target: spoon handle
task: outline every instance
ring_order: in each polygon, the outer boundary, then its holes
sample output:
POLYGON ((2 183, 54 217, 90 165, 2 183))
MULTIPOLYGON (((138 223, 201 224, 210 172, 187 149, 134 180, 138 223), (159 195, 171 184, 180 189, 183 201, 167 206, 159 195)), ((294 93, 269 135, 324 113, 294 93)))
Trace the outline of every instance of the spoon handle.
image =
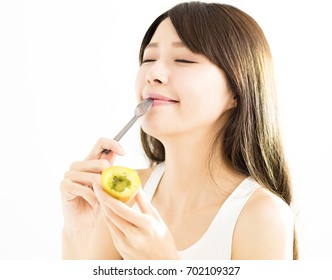
MULTIPOLYGON (((135 110, 135 114, 134 116, 122 129, 113 139, 116 141, 119 141, 124 135, 132 126, 136 121, 139 117, 143 116, 151 107, 153 103, 153 99, 145 99, 136 106, 135 110)), ((103 154, 109 154, 111 150, 106 149, 102 149, 104 150, 100 153, 103 154)))
MULTIPOLYGON (((135 115, 133 117, 121 130, 113 139, 113 140, 118 141, 123 137, 128 130, 132 127, 134 123, 138 120, 139 116, 135 115)), ((112 150, 104 149, 103 148, 102 154, 106 154, 106 155, 110 153, 111 151, 112 150)))
POLYGON ((134 115, 134 116, 122 129, 113 139, 116 141, 119 141, 124 135, 132 126, 136 121, 139 117, 139 116, 134 115))

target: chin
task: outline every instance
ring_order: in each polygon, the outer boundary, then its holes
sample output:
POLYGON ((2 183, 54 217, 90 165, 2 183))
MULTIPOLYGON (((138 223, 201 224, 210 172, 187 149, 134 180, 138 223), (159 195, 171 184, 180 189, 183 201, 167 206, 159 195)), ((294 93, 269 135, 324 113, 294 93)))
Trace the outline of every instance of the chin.
POLYGON ((142 123, 141 128, 145 133, 159 140, 162 136, 164 133, 164 131, 161 131, 160 124, 159 127, 155 125, 147 124, 142 123))
POLYGON ((144 132, 149 135, 157 139, 162 142, 162 139, 165 139, 176 134, 176 132, 173 125, 173 127, 171 126, 172 122, 169 122, 165 125, 158 122, 152 122, 144 120, 142 123, 141 127, 144 132))

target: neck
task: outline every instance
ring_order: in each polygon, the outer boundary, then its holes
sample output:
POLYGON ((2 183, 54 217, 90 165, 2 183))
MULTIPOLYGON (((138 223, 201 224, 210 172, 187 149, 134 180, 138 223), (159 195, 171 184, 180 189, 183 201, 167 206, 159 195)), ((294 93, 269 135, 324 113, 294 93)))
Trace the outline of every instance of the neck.
POLYGON ((177 137, 168 141, 164 141, 165 151, 166 156, 165 161, 166 172, 173 176, 176 176, 179 181, 176 182, 187 182, 195 180, 196 182, 200 182, 199 178, 203 179, 207 176, 202 177, 203 173, 205 176, 208 172, 208 167, 209 155, 211 147, 212 139, 209 139, 203 135, 196 135, 194 138, 192 135, 188 136, 177 137))
POLYGON ((237 174, 231 168, 227 167, 226 161, 222 157, 219 149, 211 153, 213 138, 204 133, 196 133, 196 135, 190 134, 185 135, 163 141, 166 156, 165 161, 165 172, 161 183, 165 186, 164 190, 167 194, 167 197, 172 197, 172 193, 176 195, 178 200, 182 196, 184 201, 204 201, 204 195, 219 194, 224 197, 230 194, 239 183, 240 181, 237 174))

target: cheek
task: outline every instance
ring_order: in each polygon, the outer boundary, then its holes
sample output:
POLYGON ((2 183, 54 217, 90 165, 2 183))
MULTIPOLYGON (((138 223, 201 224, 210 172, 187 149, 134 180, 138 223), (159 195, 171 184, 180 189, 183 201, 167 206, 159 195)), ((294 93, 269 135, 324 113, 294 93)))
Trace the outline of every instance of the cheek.
POLYGON ((142 100, 142 90, 144 86, 145 82, 145 73, 141 70, 143 69, 139 69, 137 72, 136 76, 135 87, 136 96, 139 102, 140 101, 142 100))
POLYGON ((204 113, 208 117, 215 116, 215 115, 219 116, 227 109, 229 101, 230 94, 227 86, 226 79, 223 74, 219 69, 211 68, 210 67, 198 72, 190 74, 190 80, 182 90, 183 94, 183 98, 185 98, 190 108, 196 112, 204 113))
POLYGON ((200 82, 196 81, 193 83, 191 88, 195 94, 195 102, 192 97, 191 101, 188 96, 188 102, 191 102, 190 105, 191 112, 195 111, 195 116, 200 119, 201 122, 205 122, 207 124, 211 124, 218 120, 222 114, 226 112, 230 107, 230 103, 231 97, 226 84, 217 74, 214 79, 212 74, 211 76, 201 80, 200 82))

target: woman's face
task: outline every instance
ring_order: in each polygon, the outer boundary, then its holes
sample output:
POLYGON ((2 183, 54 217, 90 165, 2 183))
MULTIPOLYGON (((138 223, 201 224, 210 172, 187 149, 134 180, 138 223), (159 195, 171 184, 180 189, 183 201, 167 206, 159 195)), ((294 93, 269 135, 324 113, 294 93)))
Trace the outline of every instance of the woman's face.
POLYGON ((232 94, 228 88, 226 77, 223 71, 208 60, 205 56, 191 52, 183 43, 177 34, 175 29, 172 24, 171 20, 167 17, 158 27, 144 53, 143 58, 143 62, 138 71, 136 82, 136 92, 139 101, 148 98, 154 99, 153 107, 150 110, 144 117, 142 123, 142 129, 147 133, 162 141, 163 137, 175 136, 180 134, 193 132, 216 133, 216 129, 220 128, 220 123, 218 121, 223 113, 236 105, 235 101, 232 94))

